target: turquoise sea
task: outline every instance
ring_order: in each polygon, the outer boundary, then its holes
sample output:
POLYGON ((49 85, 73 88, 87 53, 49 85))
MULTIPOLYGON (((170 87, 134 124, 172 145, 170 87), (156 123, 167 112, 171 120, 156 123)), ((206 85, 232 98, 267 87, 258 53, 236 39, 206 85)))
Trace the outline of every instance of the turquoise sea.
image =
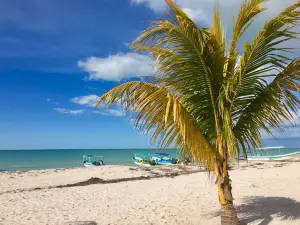
MULTIPOLYGON (((0 171, 15 171, 30 170, 43 169, 58 168, 62 168, 83 167, 82 156, 90 154, 104 157, 103 160, 106 165, 124 165, 131 166, 135 165, 132 160, 133 153, 145 152, 152 153, 156 151, 156 149, 57 149, 53 150, 0 150, 0 171)), ((164 152, 169 152, 168 150, 164 150, 164 152)))
MULTIPOLYGON (((157 149, 56 149, 54 150, 0 150, 0 171, 15 171, 34 170, 41 169, 62 168, 83 167, 82 158, 83 155, 91 154, 105 157, 102 159, 106 165, 119 165, 134 166, 132 159, 133 154, 140 152, 154 153, 157 149)), ((300 151, 300 149, 292 148, 286 148, 278 150, 269 149, 263 152, 263 154, 270 155, 286 154, 300 151)), ((162 150, 163 152, 172 153, 176 154, 175 150, 162 150)))

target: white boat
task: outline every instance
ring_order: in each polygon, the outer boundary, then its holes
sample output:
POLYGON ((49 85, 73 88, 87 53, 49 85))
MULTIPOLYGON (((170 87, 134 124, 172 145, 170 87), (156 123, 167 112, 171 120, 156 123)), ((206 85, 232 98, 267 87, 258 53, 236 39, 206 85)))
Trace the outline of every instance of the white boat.
POLYGON ((88 155, 84 155, 83 158, 83 164, 85 167, 89 167, 102 166, 104 165, 103 158, 102 156, 88 155))
MULTIPOLYGON (((300 159, 300 151, 297 151, 289 153, 284 154, 284 151, 285 147, 283 146, 274 146, 276 147, 271 147, 257 148, 254 152, 248 153, 247 154, 247 160, 250 161, 299 161, 300 159)), ((241 160, 245 160, 245 158, 244 156, 240 156, 239 159, 241 160)))

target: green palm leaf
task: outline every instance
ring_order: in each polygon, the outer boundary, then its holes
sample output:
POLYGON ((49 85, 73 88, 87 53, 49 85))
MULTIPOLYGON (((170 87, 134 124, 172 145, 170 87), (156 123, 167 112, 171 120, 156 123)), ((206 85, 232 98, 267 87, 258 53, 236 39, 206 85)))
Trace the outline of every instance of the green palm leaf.
POLYGON ((157 86, 157 85, 145 82, 129 82, 118 86, 106 93, 100 98, 97 106, 102 103, 107 104, 105 105, 115 104, 121 101, 122 107, 127 110, 130 109, 134 114, 135 126, 140 130, 146 133, 152 133, 152 142, 157 143, 164 148, 171 147, 179 148, 182 153, 188 151, 193 155, 194 159, 201 160, 210 168, 212 164, 214 153, 215 155, 213 148, 203 135, 200 130, 194 122, 190 115, 184 107, 175 96, 169 92, 166 88, 157 86))
POLYGON ((199 29, 195 23, 179 8, 173 2, 168 0, 167 2, 170 8, 169 15, 170 21, 164 20, 155 22, 140 35, 132 44, 133 48, 140 51, 147 51, 155 60, 158 73, 162 75, 165 86, 170 87, 180 93, 178 97, 182 103, 190 113, 196 120, 198 125, 202 128, 203 134, 211 139, 216 139, 219 132, 220 132, 219 121, 216 104, 219 90, 222 84, 223 70, 223 65, 218 67, 215 61, 220 60, 224 60, 223 40, 222 39, 224 35, 219 23, 218 17, 216 16, 214 29, 211 31, 205 28, 199 29), (212 32, 220 36, 212 36, 212 32), (207 110, 213 114, 206 114, 207 110))
POLYGON ((265 80, 266 76, 271 76, 275 77, 274 71, 280 71, 285 68, 290 60, 287 56, 284 58, 284 53, 286 52, 286 48, 282 47, 282 44, 292 39, 296 38, 296 33, 292 32, 292 29, 296 26, 297 22, 300 18, 300 12, 296 9, 300 6, 300 2, 298 2, 288 7, 281 13, 266 23, 264 27, 253 40, 252 44, 246 42, 244 52, 241 58, 239 73, 233 83, 233 92, 231 97, 230 95, 230 101, 233 101, 233 109, 234 117, 237 117, 245 107, 244 106, 248 104, 249 100, 259 94, 261 89, 266 86, 265 80))
POLYGON ((268 0, 250 0, 248 1, 244 1, 240 8, 236 21, 234 22, 233 29, 231 44, 231 46, 228 55, 228 62, 226 66, 226 70, 227 76, 231 74, 234 74, 234 70, 237 62, 237 58, 239 54, 239 52, 236 48, 237 43, 241 37, 254 21, 257 16, 266 9, 261 5, 267 1, 268 0))
POLYGON ((259 94, 249 102, 248 106, 244 109, 237 122, 233 130, 236 137, 239 143, 245 152, 248 146, 253 146, 250 149, 258 147, 261 143, 261 138, 260 134, 261 130, 265 130, 268 134, 272 134, 270 129, 280 128, 283 124, 283 120, 293 120, 291 112, 297 113, 297 111, 300 107, 299 99, 296 97, 295 93, 300 91, 300 59, 295 59, 280 73, 276 77, 270 84, 260 90, 259 94))

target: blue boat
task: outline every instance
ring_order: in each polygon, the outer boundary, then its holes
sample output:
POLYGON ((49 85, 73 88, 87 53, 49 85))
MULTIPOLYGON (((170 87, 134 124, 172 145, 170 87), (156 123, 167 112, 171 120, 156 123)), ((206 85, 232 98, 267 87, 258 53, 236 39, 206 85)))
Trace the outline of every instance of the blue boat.
POLYGON ((161 152, 156 152, 156 154, 155 152, 151 158, 153 162, 154 161, 157 165, 172 165, 177 163, 176 161, 170 154, 161 152))

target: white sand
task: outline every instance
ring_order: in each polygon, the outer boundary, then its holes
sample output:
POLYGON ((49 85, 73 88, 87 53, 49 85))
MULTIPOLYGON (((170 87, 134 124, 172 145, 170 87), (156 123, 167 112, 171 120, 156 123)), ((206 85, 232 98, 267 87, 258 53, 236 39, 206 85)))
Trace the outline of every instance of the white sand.
MULTIPOLYGON (((172 178, 168 177, 103 184, 95 184, 84 186, 57 188, 46 188, 51 186, 74 183, 86 180, 92 177, 96 177, 106 180, 147 176, 158 176, 170 173, 169 167, 156 167, 149 171, 127 167, 113 166, 106 166, 94 168, 82 168, 59 170, 50 170, 13 173, 0 173, 0 225, 40 225, 45 224, 96 225, 111 224, 133 225, 137 224, 146 225, 155 224, 186 225, 216 225, 220 224, 218 212, 219 208, 215 186, 212 179, 208 179, 207 173, 203 172, 181 175, 172 178), (34 188, 45 188, 38 190, 31 190, 34 188)), ((242 221, 249 224, 273 225, 286 224, 300 224, 300 163, 291 163, 278 167, 283 163, 264 163, 263 165, 251 164, 241 164, 239 168, 231 171, 231 177, 233 181, 233 191, 238 214, 242 221)), ((183 170, 175 167, 172 173, 183 170)), ((195 170, 191 167, 184 170, 195 170)))

